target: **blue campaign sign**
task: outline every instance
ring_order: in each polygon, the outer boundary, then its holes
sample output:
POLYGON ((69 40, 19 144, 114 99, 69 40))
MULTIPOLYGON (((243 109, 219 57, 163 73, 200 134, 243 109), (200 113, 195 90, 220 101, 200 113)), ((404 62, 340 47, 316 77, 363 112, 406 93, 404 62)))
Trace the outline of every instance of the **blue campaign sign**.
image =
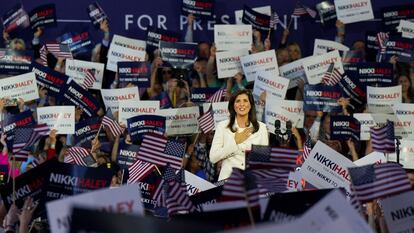
POLYGON ((359 141, 360 139, 360 122, 351 116, 331 116, 330 123, 330 135, 332 140, 346 140, 350 138, 354 139, 355 141, 359 141))
POLYGON ((336 102, 342 95, 341 89, 338 85, 332 86, 327 86, 320 84, 318 85, 305 85, 304 93, 305 97, 304 98, 304 110, 306 111, 311 110, 327 112, 341 112, 342 110, 341 106, 336 102))
POLYGON ((33 51, 29 50, 15 50, 7 49, 9 50, 4 49, 0 49, 0 74, 4 74, 12 76, 15 75, 23 74, 29 72, 30 72, 32 60, 33 60, 33 51))
POLYGON ((39 85, 44 87, 48 90, 48 94, 54 96, 59 96, 69 77, 59 72, 53 70, 38 63, 34 62, 32 64, 32 72, 34 72, 36 77, 36 80, 39 85))
POLYGON ((137 160, 138 156, 139 145, 131 144, 127 144, 124 142, 120 142, 118 150, 117 163, 123 168, 128 169, 129 165, 130 166, 137 160))
POLYGON ((197 57, 197 43, 179 43, 160 41, 160 49, 162 60, 166 63, 175 68, 180 68, 184 69, 187 68, 191 68, 197 57))
POLYGON ((96 116, 100 106, 99 103, 95 97, 89 92, 76 83, 73 79, 67 84, 66 84, 61 92, 61 95, 58 97, 61 99, 66 103, 68 104, 72 104, 79 107, 83 109, 84 113, 89 117, 96 116))
POLYGON ((131 83, 136 85, 140 88, 150 87, 151 65, 149 62, 118 62, 117 64, 118 68, 118 72, 119 80, 120 83, 126 83, 124 84, 131 83))
POLYGON ((130 135, 132 140, 135 141, 140 139, 144 134, 149 133, 155 133, 161 135, 165 134, 166 123, 165 125, 166 118, 162 116, 154 115, 140 115, 127 119, 128 134, 129 133, 130 135))

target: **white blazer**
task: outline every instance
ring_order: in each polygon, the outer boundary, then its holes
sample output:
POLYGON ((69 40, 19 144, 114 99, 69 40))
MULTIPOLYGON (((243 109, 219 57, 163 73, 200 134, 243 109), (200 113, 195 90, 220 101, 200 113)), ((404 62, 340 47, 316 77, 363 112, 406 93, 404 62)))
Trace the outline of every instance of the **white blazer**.
MULTIPOLYGON (((269 137, 267 129, 265 124, 259 121, 259 129, 256 133, 252 134, 242 143, 236 145, 235 139, 235 135, 227 126, 230 120, 225 120, 218 123, 215 130, 215 133, 210 151, 210 162, 215 163, 222 161, 221 172, 220 170, 219 181, 227 178, 231 175, 233 167, 239 168, 245 170, 245 150, 251 150, 251 145, 268 145, 269 141, 269 137)), ((234 127, 238 128, 237 132, 241 132, 246 128, 241 128, 237 125, 237 121, 235 121, 234 127)), ((253 127, 251 123, 248 127, 253 127)))

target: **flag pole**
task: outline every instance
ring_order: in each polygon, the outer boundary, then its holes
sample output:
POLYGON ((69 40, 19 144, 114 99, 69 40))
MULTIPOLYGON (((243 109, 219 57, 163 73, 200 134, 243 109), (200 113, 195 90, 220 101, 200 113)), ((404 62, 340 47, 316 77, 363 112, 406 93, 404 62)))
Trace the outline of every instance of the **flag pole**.
POLYGON ((15 156, 13 155, 12 159, 11 174, 13 176, 12 178, 12 182, 13 196, 12 194, 13 200, 13 204, 15 204, 16 198, 16 189, 15 178, 16 178, 14 174, 13 175, 15 163, 16 162, 15 160, 15 156))
POLYGON ((250 221, 252 225, 252 227, 255 227, 255 222, 254 220, 252 211, 248 200, 246 186, 245 188, 244 191, 245 189, 244 195, 245 193, 245 199, 247 204, 247 208, 250 221))

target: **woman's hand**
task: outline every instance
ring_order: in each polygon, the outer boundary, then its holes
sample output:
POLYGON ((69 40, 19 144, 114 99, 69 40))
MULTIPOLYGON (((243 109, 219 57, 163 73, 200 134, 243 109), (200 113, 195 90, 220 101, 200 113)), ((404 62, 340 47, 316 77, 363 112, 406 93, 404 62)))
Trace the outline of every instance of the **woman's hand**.
POLYGON ((242 143, 252 134, 253 128, 247 128, 245 129, 241 132, 240 133, 236 132, 235 135, 235 140, 236 144, 240 144, 242 143))

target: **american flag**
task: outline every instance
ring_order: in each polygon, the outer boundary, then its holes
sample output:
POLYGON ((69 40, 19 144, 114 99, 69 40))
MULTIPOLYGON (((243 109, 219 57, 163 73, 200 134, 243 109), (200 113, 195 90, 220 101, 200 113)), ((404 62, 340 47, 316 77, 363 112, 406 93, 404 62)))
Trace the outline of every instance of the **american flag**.
POLYGON ((315 18, 317 14, 317 12, 310 8, 301 4, 297 4, 297 5, 294 10, 293 13, 294 16, 301 16, 308 15, 312 17, 313 18, 315 18))
POLYGON ((266 191, 259 188, 256 183, 255 178, 249 171, 243 171, 237 168, 233 168, 232 174, 226 181, 223 186, 222 196, 229 198, 233 200, 246 200, 250 206, 255 206, 259 204, 259 199, 261 192, 266 194, 266 191))
POLYGON ((385 33, 384 32, 380 32, 378 33, 377 34, 377 41, 379 45, 380 49, 380 52, 378 57, 377 62, 381 62, 383 54, 385 54, 387 46, 386 46, 389 39, 389 32, 385 33))
POLYGON ((39 124, 41 125, 37 125, 30 127, 21 127, 17 128, 14 132, 14 139, 12 148, 13 154, 17 155, 21 157, 24 157, 26 161, 29 151, 25 148, 27 148, 35 144, 41 137, 49 135, 50 129, 46 124, 39 124))
POLYGON ((0 49, 0 59, 6 55, 7 51, 6 49, 0 49))
POLYGON ((296 168, 296 160, 298 156, 298 150, 290 149, 273 147, 257 145, 252 145, 252 149, 249 154, 247 163, 249 167, 253 169, 258 168, 281 168, 288 169, 292 170, 296 168))
POLYGON ((218 90, 205 102, 215 103, 213 102, 218 102, 222 101, 223 97, 225 96, 227 91, 226 90, 225 88, 222 88, 218 90))
POLYGON ((48 43, 46 44, 47 50, 55 56, 59 58, 59 57, 62 58, 73 59, 73 57, 68 44, 63 44, 59 43, 55 42, 57 43, 48 43))
POLYGON ((388 120, 385 126, 377 129, 373 128, 370 129, 372 147, 374 151, 376 151, 384 153, 391 153, 395 152, 395 148, 394 139, 395 139, 394 132, 394 124, 393 122, 388 120))
POLYGON ((47 63, 47 49, 45 45, 42 45, 42 46, 39 51, 40 55, 41 64, 45 66, 49 65, 47 63))
POLYGON ((306 160, 309 156, 312 149, 312 142, 310 137, 308 137, 308 138, 304 144, 303 152, 302 156, 303 154, 303 159, 306 160))
POLYGON ((331 63, 328 69, 322 79, 322 83, 329 86, 333 86, 337 84, 342 78, 342 73, 336 68, 334 63, 331 63))
POLYGON ((358 167, 352 167, 348 168, 354 190, 354 193, 356 197, 361 203, 368 202, 375 199, 398 194, 407 191, 411 190, 411 185, 407 175, 404 169, 399 164, 395 163, 384 163, 382 164, 374 164, 358 167))
POLYGON ((64 162, 67 163, 79 165, 84 166, 89 166, 93 164, 94 163, 94 159, 92 157, 91 153, 86 149, 82 147, 72 147, 68 149, 67 149, 64 156, 64 162))
POLYGON ((109 128, 110 132, 116 137, 120 136, 124 131, 124 128, 121 127, 119 123, 114 120, 113 119, 112 111, 109 107, 106 114, 103 118, 102 121, 102 125, 109 128))
POLYGON ((180 169, 178 173, 174 178, 176 179, 166 180, 168 186, 166 194, 165 202, 168 209, 168 214, 171 215, 177 213, 181 211, 191 212, 195 210, 195 207, 191 201, 188 195, 186 187, 186 183, 184 181, 184 170, 180 169))
POLYGON ((162 166, 166 166, 168 162, 172 168, 176 169, 180 169, 182 165, 182 158, 185 153, 185 144, 174 140, 168 139, 160 135, 154 134, 145 134, 140 148, 139 147, 138 155, 140 160, 162 166))
POLYGON ((207 133, 213 130, 214 130, 215 125, 214 124, 214 120, 211 105, 209 109, 209 110, 201 116, 198 118, 199 126, 204 133, 207 133))
POLYGON ((81 86, 86 90, 92 87, 94 83, 96 80, 95 74, 95 70, 93 69, 87 69, 85 72, 85 78, 83 84, 81 86))
POLYGON ((287 184, 289 176, 290 171, 283 169, 275 168, 273 169, 264 169, 252 170, 251 173, 255 176, 255 180, 257 184, 257 185, 260 189, 260 194, 265 194, 271 192, 277 193, 286 191, 287 189, 287 184))
POLYGON ((150 163, 145 162, 140 160, 136 160, 128 169, 129 173, 128 183, 136 183, 140 181, 155 169, 155 165, 150 163))
POLYGON ((269 25, 271 29, 275 29, 277 24, 278 22, 279 24, 279 19, 280 21, 278 14, 276 12, 272 12, 271 14, 270 21, 270 25, 269 25))

